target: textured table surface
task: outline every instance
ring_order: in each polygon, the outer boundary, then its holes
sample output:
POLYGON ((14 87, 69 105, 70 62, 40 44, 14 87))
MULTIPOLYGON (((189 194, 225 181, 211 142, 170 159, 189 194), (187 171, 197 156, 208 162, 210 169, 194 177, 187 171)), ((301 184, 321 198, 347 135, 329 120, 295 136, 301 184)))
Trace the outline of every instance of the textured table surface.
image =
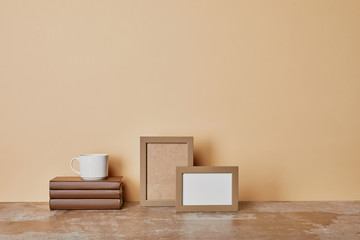
POLYGON ((239 202, 239 212, 233 213, 229 212, 225 213, 216 212, 212 213, 175 213, 175 208, 169 207, 139 207, 139 202, 126 202, 121 210, 74 210, 70 211, 64 210, 50 211, 47 203, 0 203, 0 239, 133 239, 308 239, 360 239, 360 202, 239 202))

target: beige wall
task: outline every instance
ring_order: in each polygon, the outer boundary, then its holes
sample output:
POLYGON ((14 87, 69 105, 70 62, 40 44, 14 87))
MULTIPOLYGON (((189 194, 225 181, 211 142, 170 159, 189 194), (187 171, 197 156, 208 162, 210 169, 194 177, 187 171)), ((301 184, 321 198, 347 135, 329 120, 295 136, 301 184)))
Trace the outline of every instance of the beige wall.
POLYGON ((69 168, 69 160, 78 154, 103 152, 110 153, 111 174, 124 176, 127 200, 139 200, 139 135, 193 135, 195 139, 195 165, 239 165, 239 196, 241 200, 360 200, 360 1, 319 0, 209 1, 99 1, 54 1, 42 0, 26 1, 0 0, 0 201, 48 201, 48 179, 61 175, 75 175, 69 168))

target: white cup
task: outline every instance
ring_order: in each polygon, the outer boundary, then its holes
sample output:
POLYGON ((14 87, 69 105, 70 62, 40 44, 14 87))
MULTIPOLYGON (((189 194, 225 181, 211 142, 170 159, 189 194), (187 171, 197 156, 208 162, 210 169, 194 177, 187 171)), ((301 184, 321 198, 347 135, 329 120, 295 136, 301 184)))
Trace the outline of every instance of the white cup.
POLYGON ((105 179, 108 175, 108 154, 83 154, 85 155, 81 155, 77 158, 73 158, 70 162, 70 166, 73 171, 79 175, 80 175, 83 180, 98 180, 105 179), (80 171, 76 171, 73 167, 72 165, 74 160, 78 160, 80 168, 80 171))

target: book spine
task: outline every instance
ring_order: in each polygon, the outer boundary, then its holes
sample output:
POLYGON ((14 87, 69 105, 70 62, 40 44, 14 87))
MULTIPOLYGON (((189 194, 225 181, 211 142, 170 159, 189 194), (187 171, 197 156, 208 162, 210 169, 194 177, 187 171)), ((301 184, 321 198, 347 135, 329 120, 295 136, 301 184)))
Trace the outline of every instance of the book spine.
POLYGON ((121 195, 122 191, 122 189, 118 190, 50 190, 50 198, 53 199, 119 199, 121 195))
POLYGON ((122 205, 123 201, 122 197, 121 199, 50 199, 49 203, 51 211, 52 210, 113 210, 120 209, 122 205))
POLYGON ((66 182, 54 181, 50 181, 49 186, 50 190, 113 190, 120 189, 121 182, 89 182, 66 182))

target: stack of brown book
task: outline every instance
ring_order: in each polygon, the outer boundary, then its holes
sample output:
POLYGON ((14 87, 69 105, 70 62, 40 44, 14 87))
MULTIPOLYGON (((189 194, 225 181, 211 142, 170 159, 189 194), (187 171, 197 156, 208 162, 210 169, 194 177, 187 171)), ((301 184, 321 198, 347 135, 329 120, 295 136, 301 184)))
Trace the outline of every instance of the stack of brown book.
POLYGON ((49 184, 50 192, 49 190, 50 197, 49 204, 51 210, 64 210, 77 209, 86 210, 97 209, 101 210, 106 209, 120 209, 123 203, 122 176, 116 177, 109 177, 106 179, 93 181, 83 180, 79 177, 57 177, 51 180, 49 184))

